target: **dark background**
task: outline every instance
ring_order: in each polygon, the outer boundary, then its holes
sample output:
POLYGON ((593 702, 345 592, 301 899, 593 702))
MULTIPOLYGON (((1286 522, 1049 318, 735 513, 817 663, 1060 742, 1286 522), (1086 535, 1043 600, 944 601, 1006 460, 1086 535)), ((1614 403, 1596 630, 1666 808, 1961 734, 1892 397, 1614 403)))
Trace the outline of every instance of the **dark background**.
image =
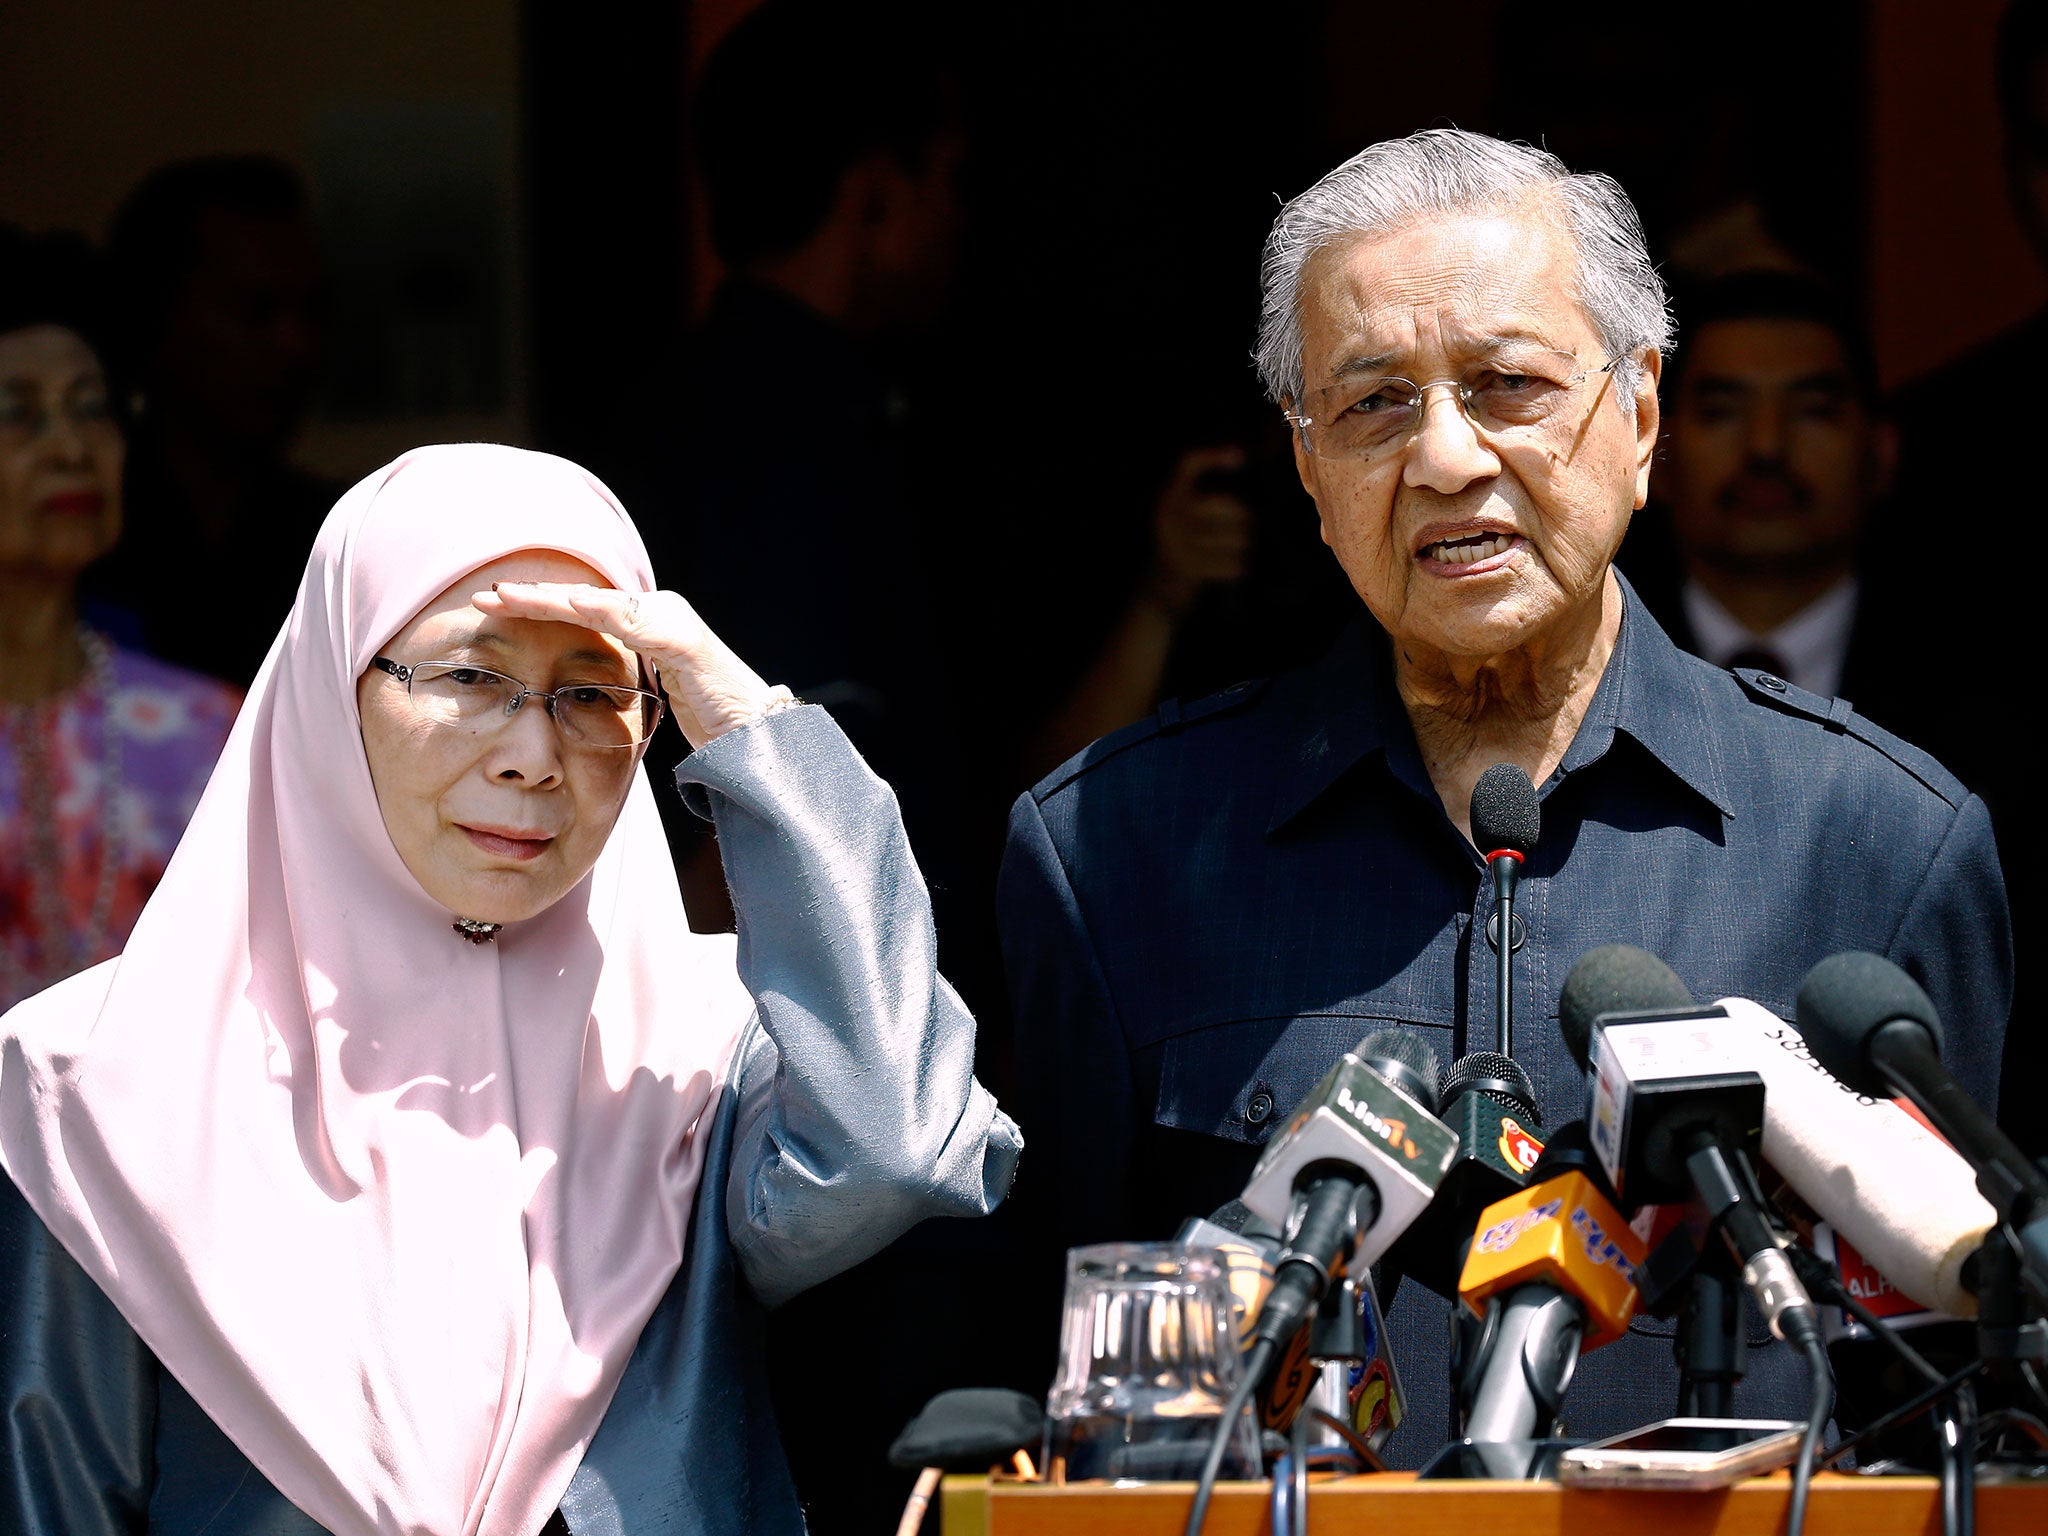
MULTIPOLYGON (((1557 11, 1485 0, 1399 8, 1318 0, 1283 8, 1093 2, 931 9, 961 60, 974 139, 965 266, 952 320, 922 367, 954 453, 941 526, 926 530, 989 689, 1027 711, 1078 665, 1136 573, 1152 494, 1179 449, 1224 437, 1255 447, 1263 579, 1231 602, 1175 679, 1201 687, 1286 660, 1317 638, 1297 594, 1331 595, 1330 576, 1249 364, 1259 243, 1278 203, 1368 141, 1441 122, 1531 139, 1624 181, 1663 259, 1724 260, 1768 248, 1821 269, 1859 296, 1888 386, 1916 376, 2036 309, 2048 290, 2003 201, 1990 57, 1998 0, 1946 5, 1736 2, 1665 10, 1598 3, 1557 11)), ((635 401, 676 371, 719 274, 702 234, 685 127, 693 70, 748 0, 623 8, 482 0, 285 7, 233 0, 139 9, 109 0, 18 0, 0 12, 0 221, 100 234, 119 197, 153 164, 188 154, 260 150, 303 168, 323 218, 338 316, 323 408, 297 448, 308 469, 347 482, 418 441, 489 437, 566 452, 605 475, 635 401)))

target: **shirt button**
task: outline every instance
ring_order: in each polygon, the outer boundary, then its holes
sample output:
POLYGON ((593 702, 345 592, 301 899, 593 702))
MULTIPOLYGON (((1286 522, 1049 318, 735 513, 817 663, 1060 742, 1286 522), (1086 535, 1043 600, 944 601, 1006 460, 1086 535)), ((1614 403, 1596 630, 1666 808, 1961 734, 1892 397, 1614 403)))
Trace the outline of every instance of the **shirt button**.
POLYGON ((1274 1104, 1272 1096, 1261 1088, 1251 1094, 1244 1113, 1244 1120, 1251 1126, 1256 1127, 1264 1124, 1272 1115, 1274 1104))
POLYGON ((1787 690, 1788 685, 1785 680, 1773 674, 1767 673, 1759 673, 1756 679, 1758 685, 1771 691, 1783 693, 1787 690))
MULTIPOLYGON (((1525 945, 1527 928, 1520 912, 1512 912, 1510 916, 1509 928, 1511 943, 1511 953, 1519 953, 1525 945)), ((1485 935, 1489 947, 1498 954, 1499 946, 1499 914, 1497 908, 1487 919, 1485 935)))

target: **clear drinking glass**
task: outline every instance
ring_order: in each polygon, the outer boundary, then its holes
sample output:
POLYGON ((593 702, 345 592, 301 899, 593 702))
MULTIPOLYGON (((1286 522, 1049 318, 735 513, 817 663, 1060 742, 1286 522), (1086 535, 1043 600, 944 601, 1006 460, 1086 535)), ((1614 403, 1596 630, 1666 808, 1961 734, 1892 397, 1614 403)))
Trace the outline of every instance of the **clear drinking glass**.
MULTIPOLYGON (((1070 1249, 1058 1373, 1047 1400, 1046 1465, 1063 1458, 1066 1480, 1188 1480, 1197 1476, 1225 1405, 1240 1381, 1242 1369, 1230 1295, 1223 1267, 1211 1253, 1161 1244, 1121 1244, 1070 1249)), ((1233 1430, 1221 1475, 1235 1480, 1260 1476, 1257 1430, 1248 1407, 1233 1430)))

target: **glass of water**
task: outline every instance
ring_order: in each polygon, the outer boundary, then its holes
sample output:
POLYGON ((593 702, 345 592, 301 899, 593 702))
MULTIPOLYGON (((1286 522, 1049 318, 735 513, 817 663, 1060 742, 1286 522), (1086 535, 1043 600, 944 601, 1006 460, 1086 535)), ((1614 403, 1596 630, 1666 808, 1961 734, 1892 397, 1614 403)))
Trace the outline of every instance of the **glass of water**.
MULTIPOLYGON (((1226 1404, 1243 1377, 1226 1271, 1212 1253, 1171 1244, 1118 1243, 1069 1250, 1059 1369, 1047 1401, 1046 1466, 1062 1459, 1068 1481, 1103 1479, 1118 1482, 1192 1479, 1197 1476, 1226 1404)), ((1260 1476, 1257 1430, 1248 1406, 1234 1424, 1221 1475, 1232 1480, 1260 1476)))

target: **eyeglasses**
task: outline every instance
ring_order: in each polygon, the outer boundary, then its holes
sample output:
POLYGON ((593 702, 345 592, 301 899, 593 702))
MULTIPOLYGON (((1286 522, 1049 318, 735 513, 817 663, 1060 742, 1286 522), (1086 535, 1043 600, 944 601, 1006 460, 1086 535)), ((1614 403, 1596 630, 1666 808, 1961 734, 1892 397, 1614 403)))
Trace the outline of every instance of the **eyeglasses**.
POLYGON ((1548 435, 1570 421, 1566 408, 1576 387, 1591 378, 1608 374, 1627 360, 1620 356, 1599 367, 1574 369, 1577 360, 1566 354, 1541 354, 1485 364, 1461 378, 1443 378, 1422 384, 1383 375, 1361 375, 1305 394, 1306 413, 1288 413, 1310 453, 1329 459, 1374 459, 1403 447, 1419 432, 1426 413, 1428 391, 1446 387, 1474 430, 1501 441, 1529 440, 1548 435))
POLYGON ((540 701, 567 742, 581 748, 630 749, 642 746, 652 734, 664 712, 664 701, 658 693, 629 686, 575 682, 551 691, 533 690, 505 674, 457 662, 435 662, 408 666, 379 655, 371 663, 405 685, 414 710, 436 724, 465 727, 480 733, 501 728, 530 698, 540 701))

